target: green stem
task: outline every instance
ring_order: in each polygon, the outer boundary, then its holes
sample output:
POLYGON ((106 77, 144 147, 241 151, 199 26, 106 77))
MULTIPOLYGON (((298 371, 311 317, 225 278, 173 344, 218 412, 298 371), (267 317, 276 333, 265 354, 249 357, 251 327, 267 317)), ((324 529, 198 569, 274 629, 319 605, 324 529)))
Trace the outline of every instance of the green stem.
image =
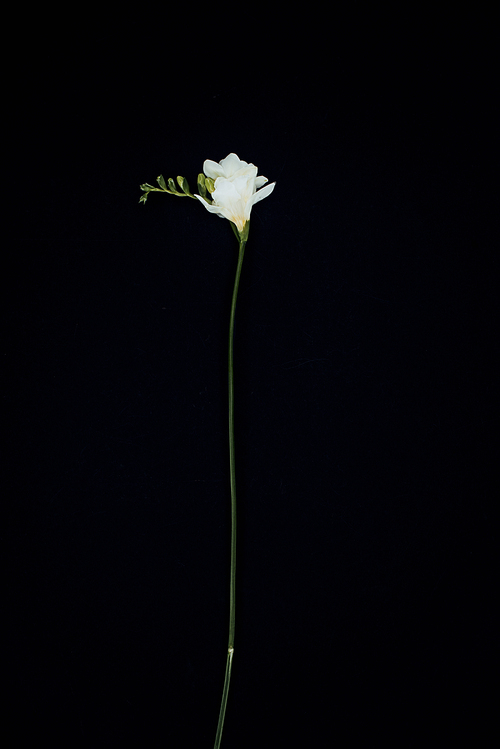
POLYGON ((236 549, 236 489, 235 466, 234 415, 234 382, 233 359, 234 337, 234 326, 237 296, 248 231, 248 227, 244 238, 239 237, 239 253, 231 306, 229 332, 228 359, 228 385, 229 407, 229 447, 230 469, 231 513, 231 546, 230 569, 230 589, 229 634, 224 684, 214 749, 219 749, 221 740, 228 696, 234 650, 235 618, 236 549))

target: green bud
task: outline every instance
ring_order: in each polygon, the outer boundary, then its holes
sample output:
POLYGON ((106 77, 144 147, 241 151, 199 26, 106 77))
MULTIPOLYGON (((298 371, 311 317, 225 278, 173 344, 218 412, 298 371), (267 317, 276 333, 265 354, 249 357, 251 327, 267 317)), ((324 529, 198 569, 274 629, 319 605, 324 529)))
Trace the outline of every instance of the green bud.
POLYGON ((204 174, 200 173, 197 178, 197 182, 199 193, 202 197, 206 198, 206 193, 205 178, 204 174))
POLYGON ((176 186, 172 178, 169 178, 168 181, 168 186, 173 193, 175 194, 179 194, 177 190, 176 186))
POLYGON ((213 193, 215 189, 214 180, 210 178, 206 177, 205 180, 206 187, 210 193, 213 193))
POLYGON ((143 202, 145 205, 148 196, 148 192, 147 192, 139 198, 139 203, 143 202))
POLYGON ((157 178, 157 181, 159 185, 162 189, 166 191, 167 189, 167 187, 163 175, 159 175, 157 178))
POLYGON ((185 195, 186 195, 193 198, 194 197, 191 192, 187 181, 188 180, 183 177, 177 177, 177 179, 178 183, 185 195))

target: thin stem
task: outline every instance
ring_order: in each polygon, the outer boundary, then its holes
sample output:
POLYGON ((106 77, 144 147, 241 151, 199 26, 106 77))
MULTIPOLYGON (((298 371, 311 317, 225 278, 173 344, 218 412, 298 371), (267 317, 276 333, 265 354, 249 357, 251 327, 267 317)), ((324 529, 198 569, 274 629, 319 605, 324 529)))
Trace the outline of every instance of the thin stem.
POLYGON ((231 509, 231 546, 230 569, 230 590, 229 635, 224 684, 214 749, 219 749, 223 730, 231 673, 234 650, 235 620, 235 593, 236 571, 236 493, 234 427, 234 382, 233 359, 234 337, 234 326, 237 296, 246 242, 246 238, 239 241, 239 253, 231 306, 229 332, 228 357, 228 386, 229 408, 229 449, 230 471, 231 509))

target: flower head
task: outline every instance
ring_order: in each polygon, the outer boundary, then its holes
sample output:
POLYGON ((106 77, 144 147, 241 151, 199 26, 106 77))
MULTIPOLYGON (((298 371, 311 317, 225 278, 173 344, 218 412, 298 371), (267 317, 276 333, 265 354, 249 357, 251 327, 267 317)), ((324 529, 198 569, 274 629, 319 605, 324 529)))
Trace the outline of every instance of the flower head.
POLYGON ((258 170, 256 166, 240 160, 236 154, 231 153, 219 163, 210 160, 206 160, 203 167, 205 175, 214 181, 214 189, 211 196, 213 202, 209 203, 206 199, 199 195, 194 196, 200 200, 207 210, 233 222, 240 234, 249 220, 252 207, 257 202, 270 195, 274 188, 276 183, 270 184, 257 192, 268 180, 262 176, 257 176, 258 170))

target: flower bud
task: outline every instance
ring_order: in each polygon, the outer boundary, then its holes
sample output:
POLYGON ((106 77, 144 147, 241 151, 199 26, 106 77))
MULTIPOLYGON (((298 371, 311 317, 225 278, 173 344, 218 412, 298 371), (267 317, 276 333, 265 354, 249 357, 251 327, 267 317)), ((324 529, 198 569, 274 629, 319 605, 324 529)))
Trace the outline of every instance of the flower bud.
POLYGON ((198 188, 200 195, 204 198, 206 198, 206 194, 205 177, 201 172, 198 176, 197 181, 198 188))
POLYGON ((191 194, 190 189, 187 181, 185 177, 179 176, 178 175, 177 180, 177 181, 183 192, 185 194, 191 197, 195 197, 191 194))

